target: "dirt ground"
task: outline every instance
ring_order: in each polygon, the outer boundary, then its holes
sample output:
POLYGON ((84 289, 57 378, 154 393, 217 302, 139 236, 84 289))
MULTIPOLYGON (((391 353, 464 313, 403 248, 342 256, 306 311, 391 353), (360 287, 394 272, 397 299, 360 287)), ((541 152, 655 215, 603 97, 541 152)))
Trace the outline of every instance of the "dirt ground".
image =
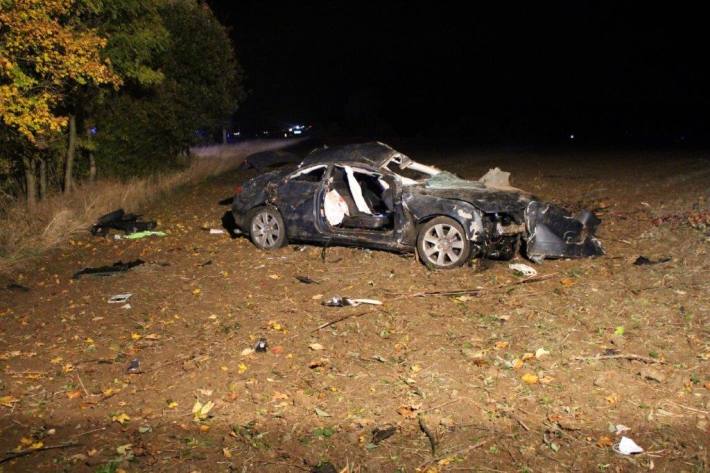
POLYGON ((247 239, 211 234, 204 229, 218 228, 225 209, 216 203, 253 172, 237 171, 176 192, 142 211, 170 235, 127 242, 82 235, 36 262, 0 280, 0 471, 138 472, 287 471, 399 471, 610 472, 648 470, 682 472, 710 472, 710 271, 708 216, 710 159, 701 152, 557 152, 405 149, 414 158, 474 178, 495 165, 512 172, 512 184, 570 208, 595 208, 603 221, 599 234, 608 254, 597 259, 549 261, 535 267, 547 280, 522 284, 505 262, 489 261, 450 271, 430 271, 410 256, 365 250, 291 245, 273 252, 258 251, 247 239), (147 264, 115 277, 71 279, 78 269, 140 258, 147 264), (329 309, 320 302, 335 295, 381 299, 384 305, 329 309), (628 457, 613 450, 623 435, 633 439, 645 452, 628 457), (415 297, 415 293, 477 288, 478 294, 415 297), (128 310, 106 300, 118 293, 133 293, 128 310), (632 264, 640 255, 669 262, 642 266, 632 264), (269 343, 266 353, 249 352, 262 337, 269 343), (139 374, 126 373, 132 359, 140 360, 139 374), (319 284, 300 283, 295 276, 308 276, 319 284), (318 326, 352 315, 319 331, 318 326))

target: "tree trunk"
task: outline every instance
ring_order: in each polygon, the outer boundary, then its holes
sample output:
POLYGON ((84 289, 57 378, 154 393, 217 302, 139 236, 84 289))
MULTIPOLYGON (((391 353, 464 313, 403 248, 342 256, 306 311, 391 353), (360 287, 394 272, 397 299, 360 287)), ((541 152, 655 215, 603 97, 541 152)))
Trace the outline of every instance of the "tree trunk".
POLYGON ((35 167, 34 160, 28 157, 23 157, 22 159, 24 170, 26 185, 26 190, 27 204, 30 211, 35 210, 37 203, 37 186, 35 174, 35 167))
POLYGON ((89 154, 89 181, 93 184, 96 180, 96 158, 94 158, 94 149, 91 142, 91 128, 87 126, 86 129, 86 142, 90 145, 88 146, 89 154))
POLYGON ((95 182, 97 170, 96 165, 96 161, 93 152, 89 152, 89 179, 91 183, 95 182))
POLYGON ((69 122, 69 140, 66 155, 64 181, 64 192, 67 193, 71 192, 73 188, 73 168, 75 156, 77 136, 76 135, 76 115, 70 115, 69 122))
POLYGON ((47 164, 45 158, 39 158, 39 195, 41 199, 45 199, 47 196, 47 164))

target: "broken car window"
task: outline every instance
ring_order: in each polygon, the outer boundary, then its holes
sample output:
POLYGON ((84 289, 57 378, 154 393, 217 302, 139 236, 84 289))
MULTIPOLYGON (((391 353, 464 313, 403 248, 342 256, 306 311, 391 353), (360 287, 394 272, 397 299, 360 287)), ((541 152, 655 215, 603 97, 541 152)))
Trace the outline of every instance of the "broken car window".
POLYGON ((310 182, 317 183, 321 181, 327 168, 326 166, 321 165, 302 170, 292 176, 291 180, 306 182, 310 182))

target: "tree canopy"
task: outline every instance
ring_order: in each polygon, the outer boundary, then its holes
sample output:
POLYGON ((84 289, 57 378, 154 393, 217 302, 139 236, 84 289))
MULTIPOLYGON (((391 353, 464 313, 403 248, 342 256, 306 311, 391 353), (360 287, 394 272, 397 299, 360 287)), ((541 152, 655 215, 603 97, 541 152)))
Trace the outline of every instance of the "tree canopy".
MULTIPOLYGON (((0 0, 0 139, 4 151, 0 153, 0 178, 24 178, 24 190, 30 197, 35 186, 34 175, 40 164, 55 166, 59 172, 50 175, 68 174, 63 181, 65 190, 69 190, 75 154, 79 176, 88 174, 89 162, 99 164, 99 174, 125 176, 156 171, 177 164, 177 154, 196 142, 200 132, 211 133, 225 125, 236 108, 241 94, 241 71, 225 28, 218 22, 206 3, 196 0, 0 0)), ((62 179, 55 178, 54 187, 62 187, 62 179)))

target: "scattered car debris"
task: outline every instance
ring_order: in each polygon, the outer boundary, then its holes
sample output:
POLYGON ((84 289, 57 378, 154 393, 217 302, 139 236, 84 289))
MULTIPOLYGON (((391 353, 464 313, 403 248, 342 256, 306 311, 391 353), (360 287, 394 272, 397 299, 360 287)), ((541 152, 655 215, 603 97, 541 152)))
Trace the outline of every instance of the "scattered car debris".
POLYGON ((140 360, 137 358, 133 358, 130 362, 127 368, 126 372, 130 374, 137 374, 141 373, 140 364, 140 360))
POLYGON ((266 339, 262 338, 257 341, 257 342, 254 348, 255 353, 256 352, 263 353, 267 351, 268 347, 268 343, 266 339))
POLYGON ((574 216, 556 205, 540 201, 531 194, 511 186, 508 173, 495 168, 477 181, 463 179, 453 174, 415 161, 383 143, 375 142, 320 149, 311 152, 296 169, 281 169, 259 175, 237 187, 232 206, 232 213, 237 227, 248 236, 258 248, 269 250, 283 246, 287 240, 318 243, 366 247, 416 253, 425 265, 440 269, 461 266, 473 258, 512 259, 519 248, 524 248, 524 255, 536 263, 548 258, 577 258, 603 255, 602 244, 593 236, 601 221, 588 210, 574 216))
POLYGON ((397 430, 397 427, 392 425, 385 425, 387 426, 377 427, 372 431, 372 438, 371 443, 376 445, 385 440, 389 438, 395 434, 397 430))
POLYGON ((311 277, 300 275, 296 275, 295 278, 300 282, 304 284, 320 284, 320 282, 310 278, 311 277))
POLYGON ((639 266, 648 265, 653 265, 665 263, 671 261, 672 257, 666 257, 660 258, 656 260, 652 260, 645 256, 641 255, 634 261, 633 265, 639 266))
POLYGON ((126 303, 131 298, 133 294, 131 293, 126 293, 122 294, 118 294, 113 296, 109 298, 107 302, 110 304, 126 303))
POLYGON ((31 289, 23 285, 19 284, 15 282, 8 283, 5 289, 9 291, 27 292, 31 291, 29 290, 31 289))
POLYGON ((135 240, 144 238, 152 236, 156 236, 161 237, 167 236, 167 233, 161 231, 145 230, 147 231, 142 231, 131 233, 122 237, 121 239, 135 240))
POLYGON ((125 272, 133 268, 144 264, 146 262, 140 259, 124 263, 121 261, 115 262, 112 266, 90 267, 84 268, 73 275, 73 279, 78 279, 82 276, 87 275, 103 277, 107 276, 111 276, 117 273, 125 272))
POLYGON ((618 443, 614 445, 613 449, 618 453, 625 455, 631 455, 641 453, 645 450, 630 438, 623 435, 621 439, 618 443))
POLYGON ((528 265, 524 264, 516 263, 518 264, 510 264, 509 267, 512 270, 517 274, 527 277, 532 277, 538 275, 537 270, 528 265))
POLYGON ((335 296, 321 303, 324 305, 330 307, 346 307, 350 306, 355 307, 364 304, 378 305, 382 305, 381 301, 374 299, 353 299, 346 297, 335 296))
POLYGON ((91 227, 90 231, 93 235, 100 236, 106 236, 111 229, 122 231, 127 234, 152 230, 156 227, 156 221, 139 221, 140 215, 127 213, 122 209, 118 209, 98 218, 96 223, 91 227))

